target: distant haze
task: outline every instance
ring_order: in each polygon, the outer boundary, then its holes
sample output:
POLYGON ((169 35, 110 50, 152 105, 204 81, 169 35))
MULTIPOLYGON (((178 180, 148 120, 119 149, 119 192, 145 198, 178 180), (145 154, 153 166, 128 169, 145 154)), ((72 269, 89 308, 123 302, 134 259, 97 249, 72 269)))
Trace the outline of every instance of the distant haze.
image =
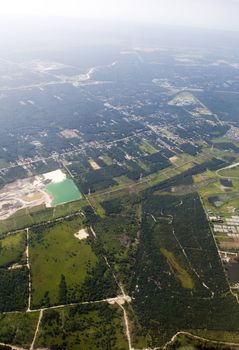
POLYGON ((6 0, 1 0, 0 15, 8 15, 13 16, 30 15, 71 17, 87 19, 108 20, 112 21, 116 20, 134 23, 155 24, 164 24, 178 26, 186 26, 203 28, 233 30, 239 30, 239 0, 6 0))

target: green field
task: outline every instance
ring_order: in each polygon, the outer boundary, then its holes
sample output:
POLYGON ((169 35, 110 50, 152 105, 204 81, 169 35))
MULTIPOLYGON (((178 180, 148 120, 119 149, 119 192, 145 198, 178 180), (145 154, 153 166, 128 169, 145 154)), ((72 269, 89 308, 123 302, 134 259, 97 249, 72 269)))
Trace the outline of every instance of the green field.
MULTIPOLYGON (((199 186, 198 191, 203 202, 203 204, 206 210, 212 212, 216 215, 220 215, 224 216, 233 215, 233 213, 236 213, 239 208, 239 179, 233 179, 233 187, 225 189, 220 182, 220 177, 214 172, 210 173, 210 178, 215 180, 204 184, 206 186, 199 186)), ((218 173, 222 176, 223 169, 218 173)), ((195 180, 198 181, 200 177, 198 175, 195 180)), ((234 169, 228 169, 224 171, 231 171, 234 169)))
POLYGON ((6 237, 0 240, 0 267, 5 267, 17 262, 20 260, 24 252, 25 248, 25 242, 26 238, 25 236, 25 232, 20 232, 6 237))
POLYGON ((56 206, 62 204, 78 200, 82 198, 82 196, 80 192, 72 179, 67 179, 62 182, 58 183, 51 183, 46 186, 46 190, 53 198, 52 202, 51 203, 52 206, 56 206))
POLYGON ((157 152, 157 149, 146 140, 142 140, 144 141, 139 144, 139 148, 140 150, 149 154, 153 154, 157 152))
POLYGON ((170 269, 175 277, 176 278, 179 280, 183 288, 189 289, 193 289, 194 288, 194 284, 192 279, 187 271, 181 266, 180 265, 173 254, 166 249, 165 248, 161 248, 160 250, 167 260, 168 266, 169 264, 170 269))
POLYGON ((218 174, 221 176, 232 178, 236 178, 239 179, 239 165, 236 166, 231 168, 224 169, 220 169, 222 170, 218 171, 218 174))
POLYGON ((44 222, 51 221, 58 218, 63 217, 67 215, 73 215, 80 211, 88 202, 82 197, 80 200, 59 205, 55 207, 46 208, 44 205, 23 209, 18 211, 9 218, 0 222, 0 234, 11 231, 28 227, 32 225, 38 224, 44 222))
POLYGON ((108 165, 112 165, 113 163, 112 159, 106 154, 102 154, 100 157, 100 159, 102 159, 105 164, 108 165))
POLYGON ((80 240, 73 236, 77 232, 82 228, 83 223, 81 218, 53 225, 46 228, 40 227, 30 232, 30 258, 32 278, 33 296, 33 305, 38 306, 44 304, 56 304, 60 303, 60 285, 63 275, 65 278, 67 293, 66 299, 77 300, 80 298, 80 288, 87 276, 89 271, 96 266, 98 260, 89 243, 85 240, 80 240))

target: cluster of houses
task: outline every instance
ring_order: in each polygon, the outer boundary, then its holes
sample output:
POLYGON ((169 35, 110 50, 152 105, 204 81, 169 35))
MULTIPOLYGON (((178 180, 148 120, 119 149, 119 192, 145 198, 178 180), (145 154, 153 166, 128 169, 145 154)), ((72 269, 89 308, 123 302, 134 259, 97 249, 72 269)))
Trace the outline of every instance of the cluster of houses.
POLYGON ((213 225, 213 229, 214 233, 226 233, 228 237, 234 238, 235 239, 239 239, 239 216, 232 216, 229 218, 222 219, 220 216, 209 216, 209 219, 210 221, 213 225))

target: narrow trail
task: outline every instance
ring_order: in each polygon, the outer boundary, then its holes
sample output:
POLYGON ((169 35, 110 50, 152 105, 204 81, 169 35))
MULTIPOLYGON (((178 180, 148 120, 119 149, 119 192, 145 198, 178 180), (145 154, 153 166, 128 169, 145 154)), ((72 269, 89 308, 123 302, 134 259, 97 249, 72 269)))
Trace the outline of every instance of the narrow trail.
POLYGON ((239 297, 238 293, 233 291, 232 287, 230 287, 230 291, 232 295, 236 298, 238 305, 239 303, 239 297))
POLYGON ((1 238, 3 238, 14 235, 18 233, 21 233, 27 230, 28 229, 30 229, 30 227, 24 227, 20 229, 19 229, 6 232, 1 233, 1 238))
POLYGON ((169 214, 165 214, 163 211, 163 209, 161 209, 160 213, 162 217, 165 217, 166 219, 170 219, 169 224, 171 225, 173 221, 174 217, 173 219, 173 215, 169 214))
POLYGON ((96 238, 97 238, 96 234, 92 226, 90 226, 90 229, 95 239, 96 238))
POLYGON ((34 335, 31 345, 29 350, 33 350, 34 348, 35 343, 37 336, 37 335, 39 331, 40 326, 43 314, 43 310, 40 310, 39 317, 36 329, 34 335))
POLYGON ((221 254, 231 255, 236 257, 237 255, 238 257, 238 253, 236 253, 228 251, 223 251, 219 250, 217 251, 221 254))
POLYGON ((107 257, 105 256, 103 256, 104 260, 105 260, 106 264, 109 268, 112 274, 115 281, 121 292, 124 297, 126 296, 124 289, 122 285, 118 280, 111 266, 108 261, 107 257))
POLYGON ((28 303, 27 312, 31 311, 30 310, 31 304, 31 293, 32 289, 31 274, 30 268, 29 253, 29 228, 27 228, 26 231, 26 258, 27 264, 26 264, 28 268, 29 272, 28 273, 28 303))
POLYGON ((61 163, 63 167, 70 176, 73 180, 74 178, 74 177, 70 170, 68 168, 64 163, 65 162, 61 161, 59 162, 61 163))
MULTIPOLYGON (((98 300, 92 301, 88 301, 75 303, 63 304, 59 305, 55 305, 47 307, 36 309, 31 309, 28 311, 26 312, 35 313, 33 312, 45 311, 49 310, 58 309, 66 307, 76 306, 81 305, 86 305, 103 303, 107 302, 108 304, 117 303, 121 300, 127 301, 128 299, 129 298, 125 295, 120 295, 115 297, 98 300)), ((5 313, 9 313, 11 312, 7 312, 5 313)), ((12 312, 10 313, 15 313, 13 312, 12 312)))
MULTIPOLYGON (((72 306, 83 305, 96 304, 108 302, 106 303, 111 304, 117 304, 123 311, 125 327, 127 340, 129 345, 129 350, 135 350, 132 348, 131 341, 131 336, 129 328, 129 323, 127 313, 123 305, 126 302, 130 302, 131 298, 128 296, 124 294, 125 295, 120 295, 116 297, 110 298, 94 301, 66 304, 60 305, 44 308, 38 309, 32 310, 34 309, 27 311, 32 313, 35 312, 40 312, 38 321, 36 329, 34 335, 34 337, 29 350, 34 350, 34 345, 36 341, 40 326, 42 318, 44 311, 54 309, 58 309, 67 307, 72 306)), ((16 350, 26 350, 24 349, 16 348, 16 350)))
POLYGON ((107 265, 111 271, 114 279, 120 290, 122 294, 122 298, 120 300, 120 295, 118 301, 116 301, 116 302, 123 311, 125 327, 125 330, 129 348, 129 350, 135 350, 132 348, 131 335, 129 326, 129 322, 127 313, 125 309, 122 304, 125 302, 130 303, 131 301, 131 297, 125 294, 125 291, 122 284, 119 282, 111 266, 108 261, 107 257, 105 255, 104 258, 106 262, 107 265))
POLYGON ((156 224, 157 222, 157 221, 153 214, 150 214, 152 219, 153 219, 156 224))
POLYGON ((82 214, 82 211, 80 210, 71 214, 67 214, 67 215, 56 218, 52 220, 50 220, 36 224, 34 224, 29 227, 24 227, 21 229, 10 231, 3 233, 3 237, 4 237, 16 234, 16 233, 25 231, 31 229, 29 228, 34 228, 42 226, 44 223, 45 225, 54 223, 61 222, 65 220, 73 217, 78 216, 82 214))
POLYGON ((123 311, 125 325, 125 329, 128 342, 129 350, 133 350, 132 346, 131 337, 129 326, 129 323, 127 313, 124 307, 120 304, 118 304, 123 311))
MULTIPOLYGON (((226 177, 224 176, 222 174, 221 176, 219 172, 223 170, 232 169, 238 166, 239 166, 239 162, 235 163, 234 163, 230 165, 217 170, 216 173, 220 178, 226 177)), ((238 179, 238 176, 235 177, 231 176, 225 176, 229 178, 236 179, 238 179)))
POLYGON ((120 295, 116 302, 118 305, 123 311, 125 327, 126 335, 129 347, 129 350, 133 350, 132 346, 130 329, 129 328, 129 322, 127 313, 124 307, 123 306, 124 302, 128 302, 127 303, 131 302, 131 297, 127 295, 126 294, 123 286, 121 282, 119 282, 108 260, 106 256, 103 256, 104 260, 105 260, 106 264, 110 270, 115 281, 122 294, 122 298, 120 295))
MULTIPOLYGON (((90 301, 75 303, 64 304, 52 306, 36 309, 31 309, 31 296, 32 286, 30 266, 29 245, 29 228, 26 228, 26 252, 25 250, 26 258, 26 265, 29 271, 29 278, 28 289, 29 293, 28 300, 28 304, 26 312, 29 313, 39 312, 39 317, 38 321, 32 342, 30 346, 29 350, 34 350, 34 345, 36 341, 44 311, 55 309, 58 309, 71 306, 83 305, 96 304, 102 303, 115 304, 119 306, 123 311, 125 327, 127 340, 129 345, 129 350, 133 350, 131 342, 131 336, 129 326, 129 322, 127 313, 122 304, 131 302, 131 297, 125 293, 124 287, 118 280, 106 256, 103 256, 106 264, 110 270, 114 279, 116 284, 120 290, 121 294, 115 297, 100 300, 90 301)), ((24 350, 26 349, 16 347, 9 345, 14 350, 24 350)), ((90 229, 96 240, 97 236, 95 232, 91 226, 90 229)), ((4 312, 3 314, 19 313, 19 311, 11 311, 9 312, 4 312)))
POLYGON ((27 350, 24 348, 12 345, 5 343, 0 343, 0 346, 6 346, 11 347, 12 350, 27 350))
MULTIPOLYGON (((239 343, 230 342, 226 342, 220 341, 212 340, 199 336, 198 336, 186 331, 178 331, 171 339, 171 340, 166 343, 163 347, 163 349, 166 349, 168 345, 171 345, 179 335, 185 335, 193 339, 199 340, 200 341, 207 342, 212 344, 228 346, 237 347, 238 349, 239 343)), ((156 348, 154 350, 158 349, 160 348, 156 348)))

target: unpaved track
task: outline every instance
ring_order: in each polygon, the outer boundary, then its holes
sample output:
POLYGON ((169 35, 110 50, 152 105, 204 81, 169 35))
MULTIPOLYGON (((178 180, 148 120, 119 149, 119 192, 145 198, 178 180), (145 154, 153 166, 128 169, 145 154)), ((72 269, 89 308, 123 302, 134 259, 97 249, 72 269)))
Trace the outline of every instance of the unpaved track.
POLYGON ((41 322, 41 321, 43 314, 43 310, 40 310, 39 317, 36 329, 35 331, 33 340, 30 347, 30 350, 33 350, 34 348, 35 342, 37 337, 38 331, 39 333, 39 329, 41 322))
POLYGON ((129 326, 128 318, 127 313, 124 307, 120 304, 118 304, 123 311, 125 325, 125 329, 128 342, 129 350, 133 350, 132 346, 131 337, 129 326))
POLYGON ((26 254, 27 266, 29 271, 28 276, 29 276, 28 285, 28 303, 27 312, 31 311, 30 310, 31 302, 31 288, 32 290, 31 281, 31 273, 30 269, 29 254, 29 228, 27 228, 26 231, 27 238, 26 247, 26 254))
MULTIPOLYGON (((110 304, 117 304, 123 311, 126 335, 129 346, 129 350, 133 350, 131 342, 131 336, 129 326, 129 322, 126 310, 122 305, 126 302, 127 303, 131 302, 131 297, 126 294, 124 290, 123 285, 118 280, 111 266, 108 261, 107 257, 105 255, 104 258, 106 264, 110 270, 115 281, 118 287, 122 294, 115 297, 100 300, 83 302, 58 305, 37 309, 31 309, 31 288, 32 290, 31 281, 29 251, 29 228, 26 228, 27 241, 26 248, 26 254, 27 266, 29 270, 29 289, 28 306, 26 312, 31 313, 35 312, 39 312, 39 317, 38 321, 32 342, 30 346, 29 350, 34 350, 34 346, 37 338, 41 322, 44 311, 52 309, 58 309, 71 306, 84 305, 102 303, 106 302, 110 304)), ((97 240, 97 236, 92 227, 91 226, 91 232, 97 240)), ((24 350, 26 349, 16 347, 9 345, 15 350, 24 350)), ((13 312, 4 312, 4 314, 13 313, 20 313, 17 311, 13 312)))
MULTIPOLYGON (((28 311, 26 312, 30 312, 32 313, 36 312, 62 308, 67 307, 82 305, 96 304, 103 303, 108 302, 106 303, 111 303, 116 302, 117 304, 119 300, 129 301, 128 300, 129 297, 125 295, 121 295, 123 296, 118 296, 110 298, 100 300, 90 301, 81 302, 77 303, 73 303, 57 305, 43 308, 35 309, 31 309, 28 311)), ((5 313, 9 313, 11 312, 7 312, 5 313)), ((12 312, 10 313, 15 313, 13 312, 12 312)))
POLYGON ((117 285, 121 292, 124 297, 126 296, 123 286, 118 280, 111 266, 108 261, 107 257, 105 256, 103 256, 104 260, 105 260, 106 264, 109 268, 117 285))
POLYGON ((4 343, 0 343, 1 346, 8 346, 12 348, 12 350, 27 350, 21 347, 19 347, 12 345, 4 343))
MULTIPOLYGON (((177 336, 181 335, 185 335, 193 339, 199 340, 200 341, 207 342, 212 344, 228 346, 237 347, 237 348, 239 347, 239 343, 230 342, 226 342, 220 341, 212 340, 199 336, 193 334, 189 332, 183 331, 179 331, 173 336, 171 340, 164 345, 163 349, 166 349, 168 345, 172 344, 175 340, 177 336)), ((156 350, 157 348, 153 349, 156 350)))

